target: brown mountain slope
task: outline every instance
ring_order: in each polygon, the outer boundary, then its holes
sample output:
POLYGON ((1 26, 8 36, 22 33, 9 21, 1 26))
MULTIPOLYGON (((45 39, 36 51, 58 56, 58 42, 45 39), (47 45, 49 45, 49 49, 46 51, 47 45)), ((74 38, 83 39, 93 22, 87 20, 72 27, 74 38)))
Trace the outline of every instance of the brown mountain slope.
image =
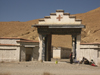
MULTIPOLYGON (((38 23, 38 19, 34 20, 33 20, 25 22, 14 21, 8 22, 0 22, 0 37, 20 37, 28 39, 38 40, 38 38, 37 29, 35 28, 31 28, 31 25, 36 24, 38 23)), ((86 28, 82 30, 82 42, 100 42, 100 7, 98 8, 85 13, 80 14, 76 14, 76 17, 80 19, 82 19, 82 24, 87 26, 86 27, 86 28)), ((55 46, 67 47, 71 47, 71 36, 65 35, 53 35, 52 41, 52 45, 55 46)))
POLYGON ((38 36, 36 30, 36 28, 31 28, 31 25, 37 23, 38 23, 38 19, 34 20, 25 22, 14 21, 8 22, 0 22, 0 37, 20 37, 29 39, 33 39, 32 35, 33 36, 37 37, 38 36), (30 33, 31 35, 32 36, 29 35, 30 33))
POLYGON ((80 14, 76 14, 77 18, 83 19, 82 20, 82 24, 87 26, 85 27, 87 28, 83 29, 82 34, 82 42, 100 42, 100 6, 99 8, 92 10, 86 13, 80 14))

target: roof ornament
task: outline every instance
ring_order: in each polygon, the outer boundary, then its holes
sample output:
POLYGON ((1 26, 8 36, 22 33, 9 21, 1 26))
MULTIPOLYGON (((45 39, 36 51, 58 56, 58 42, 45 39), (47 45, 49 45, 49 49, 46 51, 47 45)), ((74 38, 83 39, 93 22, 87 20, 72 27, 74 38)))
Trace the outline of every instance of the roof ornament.
POLYGON ((57 18, 59 22, 63 17, 62 18, 60 14, 57 18))

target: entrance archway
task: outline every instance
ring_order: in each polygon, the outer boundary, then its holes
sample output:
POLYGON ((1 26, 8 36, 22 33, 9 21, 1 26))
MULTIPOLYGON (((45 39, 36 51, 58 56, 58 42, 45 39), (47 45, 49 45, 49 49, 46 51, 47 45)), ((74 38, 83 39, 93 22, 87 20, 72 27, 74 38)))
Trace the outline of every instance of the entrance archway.
POLYGON ((57 35, 52 35, 52 47, 51 51, 52 49, 51 54, 52 58, 51 59, 52 62, 57 61, 55 60, 62 62, 69 62, 70 61, 70 57, 69 57, 71 53, 72 47, 72 36, 70 35, 59 35, 55 34, 57 35))
POLYGON ((64 35, 69 34, 67 35, 72 35, 72 46, 73 58, 75 59, 79 59, 80 44, 81 36, 80 38, 81 34, 81 29, 85 27, 85 26, 81 24, 81 21, 83 20, 78 19, 77 20, 75 16, 72 16, 68 13, 64 13, 64 11, 62 10, 57 10, 56 13, 51 13, 50 16, 43 17, 45 18, 40 20, 39 19, 39 23, 35 25, 32 25, 32 27, 37 27, 37 28, 39 35, 39 61, 51 61, 51 38, 52 40, 51 35, 53 34, 64 35))

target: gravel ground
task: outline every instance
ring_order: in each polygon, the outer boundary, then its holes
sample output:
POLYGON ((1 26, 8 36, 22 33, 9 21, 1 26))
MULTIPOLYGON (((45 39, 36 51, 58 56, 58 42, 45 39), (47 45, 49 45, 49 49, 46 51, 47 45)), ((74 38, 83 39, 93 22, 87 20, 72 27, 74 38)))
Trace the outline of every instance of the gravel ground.
POLYGON ((77 64, 72 64, 64 62, 58 62, 58 64, 56 64, 53 62, 47 62, 43 63, 39 62, 18 62, 14 63, 14 62, 12 63, 0 63, 0 75, 100 75, 100 67, 94 67, 89 65, 79 64, 81 65, 77 64))

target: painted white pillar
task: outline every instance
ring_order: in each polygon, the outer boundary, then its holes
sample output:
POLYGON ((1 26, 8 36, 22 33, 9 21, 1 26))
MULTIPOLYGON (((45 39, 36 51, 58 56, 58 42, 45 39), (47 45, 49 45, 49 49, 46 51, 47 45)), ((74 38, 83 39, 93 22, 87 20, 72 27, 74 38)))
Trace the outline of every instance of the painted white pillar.
POLYGON ((43 61, 45 61, 45 35, 43 38, 43 35, 39 34, 39 56, 38 60, 42 62, 43 61))
POLYGON ((42 61, 42 45, 43 39, 41 34, 39 34, 39 56, 38 61, 42 61))
POLYGON ((80 50, 80 46, 81 38, 81 34, 79 35, 77 35, 76 40, 76 59, 78 60, 82 60, 82 53, 81 55, 82 52, 80 50))

